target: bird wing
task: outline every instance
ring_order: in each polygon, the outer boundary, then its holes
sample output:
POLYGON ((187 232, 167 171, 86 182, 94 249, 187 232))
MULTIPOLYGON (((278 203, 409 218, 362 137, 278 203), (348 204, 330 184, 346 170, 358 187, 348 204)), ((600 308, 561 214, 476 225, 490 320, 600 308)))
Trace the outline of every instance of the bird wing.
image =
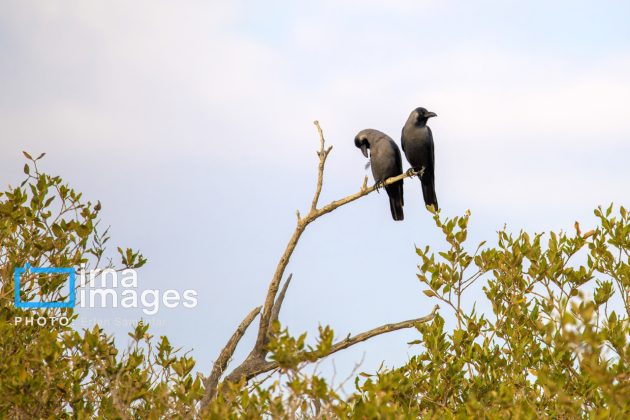
POLYGON ((395 142, 392 141, 394 152, 395 150, 395 162, 398 173, 402 173, 402 161, 401 154, 400 150, 395 143, 395 142))
POLYGON ((430 149, 430 153, 429 162, 430 169, 426 168, 433 174, 435 169, 434 146, 434 145, 431 128, 427 126, 428 132, 428 144, 430 149))
POLYGON ((405 127, 403 127, 401 135, 401 146, 404 153, 405 150, 405 134, 404 136, 405 131, 405 127))

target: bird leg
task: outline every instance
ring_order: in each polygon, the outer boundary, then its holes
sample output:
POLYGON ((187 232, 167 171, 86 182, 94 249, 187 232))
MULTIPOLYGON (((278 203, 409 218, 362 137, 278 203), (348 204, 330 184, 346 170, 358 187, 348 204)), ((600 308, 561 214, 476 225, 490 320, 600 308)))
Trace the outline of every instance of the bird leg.
POLYGON ((416 173, 415 169, 413 168, 409 168, 406 172, 407 175, 410 176, 415 175, 416 173))

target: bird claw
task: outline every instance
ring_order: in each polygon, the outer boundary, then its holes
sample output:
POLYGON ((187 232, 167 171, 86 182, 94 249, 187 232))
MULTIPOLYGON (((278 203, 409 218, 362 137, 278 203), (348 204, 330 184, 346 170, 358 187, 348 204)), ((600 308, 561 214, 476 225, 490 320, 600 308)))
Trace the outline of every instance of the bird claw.
POLYGON ((408 169, 406 172, 408 176, 418 175, 421 179, 425 171, 425 166, 423 166, 418 170, 417 170, 413 168, 408 169))
POLYGON ((379 189, 385 187, 384 181, 380 181, 375 183, 375 188, 378 193, 380 193, 379 189))

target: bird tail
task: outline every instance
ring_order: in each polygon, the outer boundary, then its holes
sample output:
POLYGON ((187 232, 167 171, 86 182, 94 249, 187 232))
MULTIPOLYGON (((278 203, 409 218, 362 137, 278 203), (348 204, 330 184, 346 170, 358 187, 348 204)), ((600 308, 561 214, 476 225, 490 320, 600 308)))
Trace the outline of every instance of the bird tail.
POLYGON ((403 187, 402 180, 396 183, 386 187, 387 192, 389 197, 390 208, 393 220, 398 221, 404 220, 404 216, 403 207, 404 203, 403 192, 403 187))
POLYGON ((420 177, 422 188, 424 201, 426 206, 433 205, 434 210, 438 211, 438 203, 436 194, 435 189, 434 177, 424 173, 424 177, 420 177))

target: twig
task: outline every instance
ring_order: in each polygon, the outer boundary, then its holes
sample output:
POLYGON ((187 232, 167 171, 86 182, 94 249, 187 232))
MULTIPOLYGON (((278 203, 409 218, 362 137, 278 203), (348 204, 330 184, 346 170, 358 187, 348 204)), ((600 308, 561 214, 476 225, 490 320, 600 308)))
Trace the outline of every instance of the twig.
POLYGON ((284 284, 282 289, 273 307, 271 317, 271 322, 277 321, 279 317, 279 313, 287 291, 289 285, 292 279, 292 272, 288 277, 284 284))
POLYGON ((325 162, 328 155, 332 149, 332 145, 325 150, 325 140, 324 136, 323 131, 320 126, 318 121, 314 121, 314 123, 317 128, 320 139, 320 148, 317 154, 319 158, 318 173, 316 188, 311 207, 312 211, 316 210, 318 202, 321 192, 323 184, 323 179, 325 162))
MULTIPOLYGON (((335 392, 339 393, 341 392, 346 393, 345 388, 346 383, 353 379, 356 375, 359 369, 363 364, 365 360, 365 352, 363 352, 360 362, 355 363, 353 368, 349 375, 344 379, 343 379, 341 383, 335 387, 335 392)), ((331 381, 331 387, 334 386, 334 381, 331 381)), ((333 363, 334 366, 334 360, 333 363)))
POLYGON ((347 338, 333 345, 324 357, 357 344, 357 343, 365 341, 373 337, 386 333, 402 329, 410 328, 423 323, 433 320, 440 306, 436 305, 430 314, 420 318, 400 322, 392 324, 387 324, 370 330, 352 337, 347 338))
POLYGON ((210 376, 204 381, 205 393, 203 400, 202 398, 201 406, 205 407, 215 395, 217 391, 218 382, 235 350, 238 343, 253 320, 259 313, 262 307, 257 307, 250 312, 240 324, 223 349, 215 362, 210 376))

